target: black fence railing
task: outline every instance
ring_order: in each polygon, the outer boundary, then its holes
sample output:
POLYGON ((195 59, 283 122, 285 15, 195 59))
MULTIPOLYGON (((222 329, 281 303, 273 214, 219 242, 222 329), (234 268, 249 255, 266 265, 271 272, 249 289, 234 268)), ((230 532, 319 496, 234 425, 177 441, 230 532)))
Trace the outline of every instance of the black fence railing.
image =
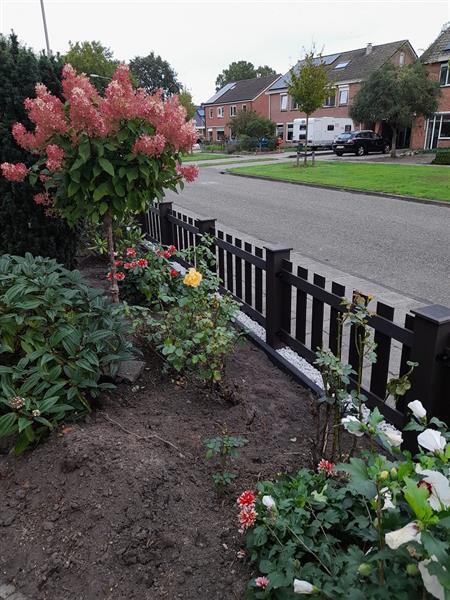
MULTIPOLYGON (((263 248, 216 228, 215 219, 195 219, 172 209, 172 203, 164 202, 150 209, 143 222, 145 233, 151 241, 167 245, 173 244, 182 250, 195 245, 203 233, 213 234, 215 240, 216 268, 221 281, 221 290, 231 294, 241 303, 243 311, 265 329, 266 337, 264 341, 251 334, 252 339, 262 347, 274 361, 316 392, 321 391, 316 383, 290 364, 276 350, 283 346, 288 346, 308 362, 313 364, 317 348, 327 347, 336 353, 340 342, 342 357, 355 368, 359 362, 353 326, 345 329, 343 336, 338 336, 338 316, 344 309, 341 303, 343 297, 352 297, 353 290, 348 294, 345 286, 333 281, 329 287, 324 277, 314 272, 311 277, 306 269, 294 266, 290 260, 290 248, 267 245, 263 248)), ((375 313, 369 320, 377 347, 377 363, 364 365, 363 391, 367 397, 369 406, 377 406, 387 419, 399 428, 405 423, 406 404, 413 399, 420 399, 430 414, 450 423, 450 308, 438 305, 423 306, 406 315, 403 326, 394 322, 395 312, 393 307, 377 301, 375 313), (388 381, 392 377, 402 376, 409 368, 407 364, 409 360, 420 363, 411 376, 411 388, 395 406, 386 398, 388 381)))

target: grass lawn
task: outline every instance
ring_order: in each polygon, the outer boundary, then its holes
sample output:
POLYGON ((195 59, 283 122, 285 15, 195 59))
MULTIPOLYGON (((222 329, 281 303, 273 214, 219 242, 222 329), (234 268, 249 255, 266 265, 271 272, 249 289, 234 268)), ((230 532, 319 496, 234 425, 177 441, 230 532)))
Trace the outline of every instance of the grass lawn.
POLYGON ((253 157, 247 158, 243 157, 238 160, 235 156, 233 160, 229 160, 225 162, 217 162, 205 164, 201 164, 198 166, 205 167, 212 167, 232 164, 253 163, 258 163, 262 162, 273 161, 274 159, 269 157, 257 158, 253 157))
POLYGON ((336 161, 326 161, 318 160, 315 167, 310 166, 297 168, 291 163, 286 163, 270 165, 252 166, 230 169, 234 172, 277 178, 284 180, 327 185, 413 196, 428 199, 432 199, 450 202, 450 167, 442 166, 427 166, 366 163, 355 163, 336 161))
POLYGON ((221 159, 225 159, 231 156, 232 158, 232 155, 221 153, 217 153, 199 152, 194 154, 184 155, 182 158, 183 163, 186 162, 221 159))

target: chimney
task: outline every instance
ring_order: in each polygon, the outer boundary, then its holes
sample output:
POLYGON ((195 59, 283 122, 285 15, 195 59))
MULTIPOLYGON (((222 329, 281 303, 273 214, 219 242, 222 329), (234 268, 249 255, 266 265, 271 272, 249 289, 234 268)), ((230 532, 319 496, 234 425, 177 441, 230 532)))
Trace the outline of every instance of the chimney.
POLYGON ((373 48, 372 43, 368 43, 366 47, 366 55, 372 54, 371 53, 373 48))

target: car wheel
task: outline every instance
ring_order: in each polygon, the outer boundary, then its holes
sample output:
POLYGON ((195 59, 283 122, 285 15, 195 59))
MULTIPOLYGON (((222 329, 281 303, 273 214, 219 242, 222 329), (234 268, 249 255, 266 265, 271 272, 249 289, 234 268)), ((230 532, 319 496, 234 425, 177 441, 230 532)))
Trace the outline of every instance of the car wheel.
POLYGON ((343 156, 343 153, 341 152, 335 152, 336 156, 341 157, 343 156))
POLYGON ((360 157, 364 155, 365 154, 365 150, 364 150, 363 146, 359 146, 356 151, 356 156, 360 156, 360 157))
POLYGON ((390 152, 390 146, 387 144, 386 144, 383 149, 383 153, 387 154, 388 153, 390 152))

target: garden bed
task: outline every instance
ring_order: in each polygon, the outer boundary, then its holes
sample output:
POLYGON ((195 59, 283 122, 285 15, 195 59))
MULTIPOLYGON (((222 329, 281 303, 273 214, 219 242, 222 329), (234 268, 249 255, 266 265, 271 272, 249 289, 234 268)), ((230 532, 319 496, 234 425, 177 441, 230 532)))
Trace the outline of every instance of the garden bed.
POLYGON ((18 458, 5 455, 0 457, 0 583, 12 583, 33 600, 63 600, 173 598, 216 600, 240 599, 251 572, 237 556, 245 538, 238 532, 235 499, 240 492, 260 479, 269 478, 280 472, 292 472, 309 463, 307 437, 313 426, 310 395, 272 365, 262 352, 243 340, 229 361, 227 384, 234 398, 233 404, 188 383, 181 384, 161 375, 161 364, 155 355, 147 357, 145 373, 134 387, 122 385, 115 391, 104 395, 98 408, 87 418, 63 427, 44 444, 18 458), (230 435, 242 435, 250 442, 242 450, 235 464, 238 477, 222 498, 218 498, 212 480, 212 465, 205 461, 203 440, 221 433, 225 427, 230 435))

